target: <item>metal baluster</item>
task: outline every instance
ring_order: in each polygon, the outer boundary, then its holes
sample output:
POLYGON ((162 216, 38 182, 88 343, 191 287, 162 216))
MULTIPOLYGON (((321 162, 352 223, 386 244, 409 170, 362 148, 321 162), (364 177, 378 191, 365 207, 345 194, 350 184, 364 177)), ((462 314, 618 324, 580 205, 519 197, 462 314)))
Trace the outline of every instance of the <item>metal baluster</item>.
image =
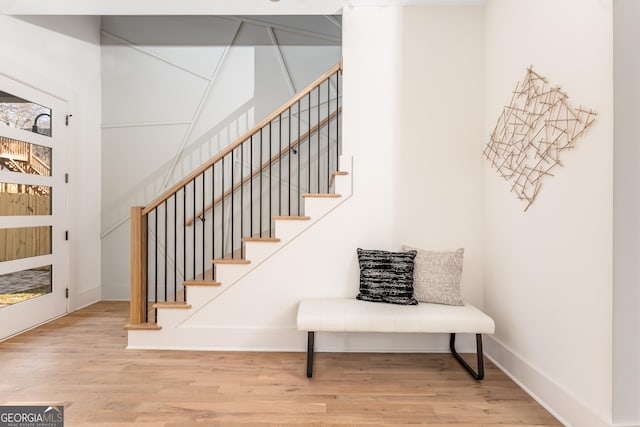
POLYGON ((196 230, 197 226, 196 217, 197 214, 196 209, 196 192, 197 194, 196 185, 196 178, 194 177, 192 181, 193 185, 193 230, 193 257, 192 255, 193 261, 193 277, 195 280, 196 272, 196 262, 197 258, 196 253, 196 230))
POLYGON ((321 84, 317 86, 318 99, 317 108, 317 127, 316 131, 317 135, 317 172, 318 170, 317 176, 318 180, 317 181, 317 193, 320 193, 320 135, 321 131, 320 124, 320 106, 321 102, 320 97, 321 93, 320 88, 321 84))
MULTIPOLYGON (((154 208, 155 226, 155 272, 154 279, 155 283, 154 298, 154 302, 157 303, 158 301, 158 243, 157 239, 158 233, 158 207, 154 208)), ((154 308, 154 321, 157 322, 157 308, 154 308)))
POLYGON ((300 180, 301 172, 301 164, 300 166, 301 158, 301 145, 300 136, 301 138, 300 129, 300 118, 301 114, 300 107, 300 99, 297 102, 297 113, 298 111, 297 118, 297 148, 298 152, 297 156, 298 166, 297 174, 298 178, 297 203, 297 215, 302 215, 300 214, 301 192, 301 178, 300 180))
MULTIPOLYGON (((216 166, 217 162, 211 165, 211 259, 216 259, 216 166)), ((210 277, 213 279, 213 272, 210 277)), ((204 274, 202 277, 204 278, 204 274)))
POLYGON ((187 232, 186 217, 187 213, 186 206, 186 185, 182 187, 183 195, 183 279, 186 280, 187 271, 186 270, 186 250, 187 232))
POLYGON ((253 135, 251 135, 250 140, 250 236, 248 237, 253 237, 253 182, 254 178, 253 173, 253 135))
MULTIPOLYGON (((164 297, 165 301, 168 301, 168 288, 167 284, 168 274, 168 262, 167 227, 167 200, 163 201, 164 213, 164 271, 164 297)), ((175 300, 175 294, 174 296, 174 302, 175 300)))
MULTIPOLYGON (((177 295, 177 274, 178 270, 177 265, 178 261, 177 254, 177 200, 177 192, 173 194, 174 208, 174 253, 173 251, 174 257, 174 295, 177 295)), ((185 301, 186 303, 186 296, 185 301)))
POLYGON ((224 168, 225 162, 225 156, 223 156, 221 160, 221 166, 222 172, 221 181, 222 185, 221 198, 221 244, 222 244, 221 249, 221 258, 225 258, 224 237, 225 209, 224 211, 225 197, 225 166, 224 168))
MULTIPOLYGON (((202 231, 201 229, 202 241, 202 276, 204 280, 205 262, 205 223, 206 217, 205 219, 206 207, 205 195, 206 188, 205 184, 206 178, 206 170, 201 174, 202 178, 202 210, 201 223, 202 231)), ((195 224, 195 217, 194 222, 195 224)))
MULTIPOLYGON (((149 269, 149 263, 148 260, 143 268, 145 268, 147 273, 145 279, 146 298, 144 302, 145 308, 144 316, 145 322, 149 322, 149 315, 148 317, 149 309, 149 303, 148 305, 149 300, 148 295, 149 297, 149 278, 150 274, 149 269)), ((147 253, 150 253, 149 248, 151 243, 151 239, 149 237, 150 232, 149 231, 150 224, 148 223, 150 215, 148 213, 147 218, 146 232, 147 238, 146 246, 147 244, 147 253)))
POLYGON ((231 219, 231 258, 234 258, 234 222, 235 216, 234 212, 235 204, 235 200, 234 193, 235 195, 234 186, 234 169, 235 165, 234 156, 235 149, 230 153, 231 157, 231 179, 230 183, 231 199, 231 211, 230 215, 231 219))
POLYGON ((330 173, 330 114, 330 108, 331 104, 330 99, 330 76, 327 80, 327 125, 326 123, 327 129, 327 193, 330 193, 330 185, 329 181, 330 173))
POLYGON ((279 171, 278 180, 278 193, 279 197, 278 208, 278 215, 282 215, 282 150, 283 152, 282 143, 282 114, 279 114, 279 128, 278 147, 279 151, 278 156, 279 171))
POLYGON ((244 215, 243 211, 244 201, 244 155, 244 145, 246 141, 243 141, 240 146, 240 198, 241 202, 240 205, 241 233, 240 232, 241 246, 241 257, 244 258, 245 254, 244 249, 244 245, 242 244, 242 240, 245 236, 244 235, 244 215))
POLYGON ((340 171, 339 164, 339 142, 340 128, 339 124, 340 110, 340 88, 339 84, 340 78, 340 71, 337 71, 336 74, 336 171, 340 171))
POLYGON ((260 156, 260 160, 258 165, 259 169, 260 177, 260 185, 259 190, 260 188, 259 209, 259 215, 260 225, 259 236, 263 238, 262 233, 263 226, 262 221, 263 217, 262 202, 263 195, 262 186, 262 173, 263 151, 263 130, 261 127, 260 132, 260 151, 259 149, 260 156))
POLYGON ((271 225, 272 211, 272 194, 273 190, 272 171, 272 123, 270 120, 269 125, 269 213, 268 217, 269 221, 269 237, 272 237, 272 229, 271 225))
POLYGON ((291 215, 291 154, 292 150, 291 145, 291 109, 289 106, 288 111, 288 125, 287 142, 288 148, 287 153, 289 166, 288 164, 288 188, 289 186, 288 195, 288 215, 291 215))
POLYGON ((307 191, 311 194, 311 89, 307 95, 308 97, 308 186, 307 191))

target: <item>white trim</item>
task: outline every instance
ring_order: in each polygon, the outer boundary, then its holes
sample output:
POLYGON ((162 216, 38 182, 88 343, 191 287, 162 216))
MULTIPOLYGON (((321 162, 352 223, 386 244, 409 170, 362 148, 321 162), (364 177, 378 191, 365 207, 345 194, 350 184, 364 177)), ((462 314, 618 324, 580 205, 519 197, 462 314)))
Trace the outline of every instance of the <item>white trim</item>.
POLYGON ((125 128, 138 127, 146 127, 169 126, 184 125, 188 125, 192 122, 173 122, 167 121, 165 122, 151 122, 129 123, 102 124, 101 129, 125 128))
MULTIPOLYGON (((54 143, 51 137, 32 132, 27 130, 15 128, 16 127, 6 126, 4 123, 0 124, 2 130, 3 136, 9 138, 32 144, 44 146, 49 147, 54 147, 54 143)), ((55 136, 55 129, 54 134, 55 136)))
POLYGON ((569 427, 580 427, 584 426, 595 427, 612 427, 612 423, 606 421, 598 414, 571 392, 535 367, 525 359, 510 349, 494 336, 485 336, 485 356, 489 359, 510 378, 542 406, 547 410, 563 424, 569 427))
POLYGON ((281 50, 279 44, 272 27, 268 25, 267 30, 268 34, 274 48, 277 57, 286 82, 289 88, 291 96, 296 95, 297 91, 292 80, 291 75, 288 69, 281 50))
POLYGON ((69 312, 76 311, 101 301, 101 297, 102 289, 100 285, 95 287, 76 294, 71 292, 69 299, 69 312))
POLYGON ((0 228, 19 228, 30 227, 53 226, 55 222, 53 215, 34 215, 30 216, 26 215, 22 215, 20 216, 0 216, 0 228))
POLYGON ((274 28, 282 31, 305 36, 316 39, 321 40, 337 43, 341 43, 342 42, 341 38, 333 36, 292 27, 249 18, 242 16, 236 16, 232 18, 246 23, 259 26, 268 27, 274 28))
MULTIPOLYGON (((48 323, 63 317, 67 315, 68 314, 66 311, 65 313, 39 323, 28 327, 17 332, 11 335, 4 337, 0 337, 0 342, 2 342, 8 340, 24 333, 31 330, 35 329, 48 323)), ((39 297, 37 298, 41 298, 43 297, 39 297)))
POLYGON ((129 221, 130 217, 128 216, 124 216, 126 217, 121 218, 118 222, 108 228, 100 234, 100 239, 102 239, 110 234, 129 221))
POLYGON ((36 186, 42 186, 53 187, 54 183, 54 176, 45 176, 41 175, 10 171, 5 169, 6 170, 0 170, 0 181, 5 183, 16 184, 20 184, 36 186))
POLYGON ((54 265, 54 259, 52 254, 38 256, 18 259, 14 260, 6 261, 0 263, 0 274, 6 274, 50 265, 54 265))
MULTIPOLYGON (((25 86, 49 96, 63 102, 68 102, 65 99, 55 94, 49 90, 43 90, 28 82, 24 78, 15 77, 9 73, 0 71, 0 75, 12 81, 17 82, 24 86, 25 86)), ((15 87, 11 89, 15 91, 16 89, 17 93, 10 93, 13 95, 19 96, 32 102, 36 102, 47 108, 52 108, 48 105, 43 105, 42 102, 48 102, 46 101, 39 101, 39 96, 37 95, 31 99, 26 99, 32 96, 28 95, 22 96, 23 91, 19 87, 15 87)), ((49 87, 51 84, 51 82, 47 82, 49 87)))
POLYGON ((163 190, 167 188, 176 167, 182 157, 183 152, 203 108, 206 100, 216 80, 222 66, 228 54, 229 50, 233 47, 242 27, 242 22, 240 22, 230 43, 225 48, 208 82, 207 86, 194 113, 190 124, 185 134, 175 155, 171 165, 166 175, 161 188, 163 190))
POLYGON ((128 40, 109 32, 105 30, 101 30, 102 34, 112 38, 124 45, 131 48, 144 54, 167 64, 180 70, 204 80, 209 82, 209 78, 177 64, 155 53, 150 52, 128 40))
POLYGON ((337 26, 338 28, 342 29, 342 25, 337 19, 330 15, 325 15, 326 18, 331 22, 337 26))

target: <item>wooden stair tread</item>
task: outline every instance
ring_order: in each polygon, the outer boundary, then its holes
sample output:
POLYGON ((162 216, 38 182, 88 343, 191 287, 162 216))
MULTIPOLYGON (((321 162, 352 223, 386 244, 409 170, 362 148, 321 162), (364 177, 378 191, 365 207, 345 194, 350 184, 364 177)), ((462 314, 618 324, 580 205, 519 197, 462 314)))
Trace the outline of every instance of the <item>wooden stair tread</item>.
POLYGON ((330 179, 329 185, 331 186, 334 184, 336 176, 345 176, 349 174, 348 172, 344 171, 334 171, 330 179))
POLYGON ((241 240, 244 242, 279 242, 282 240, 281 239, 274 237, 246 237, 241 240))
POLYGON ((308 216, 273 216, 272 218, 275 220, 309 220, 312 219, 308 216))
POLYGON ((242 259, 236 258, 238 259, 226 258, 221 258, 212 260, 213 265, 214 264, 250 264, 251 262, 250 260, 242 259))
POLYGON ((158 325, 156 324, 158 323, 144 323, 140 324, 128 324, 123 327, 124 330, 158 330, 162 329, 162 327, 158 325))
POLYGON ((179 301, 166 301, 164 302, 159 302, 152 304, 152 308, 156 309, 158 308, 187 309, 191 308, 191 305, 185 302, 179 301))
POLYGON ((189 279, 185 279, 183 282, 215 282, 214 274, 214 270, 213 267, 208 269, 203 273, 198 274, 194 277, 189 279))
POLYGON ((188 280, 183 282, 183 286, 220 286, 221 284, 222 283, 212 280, 188 280))
POLYGON ((337 198, 341 197, 341 194, 327 193, 307 193, 302 195, 303 198, 337 198))

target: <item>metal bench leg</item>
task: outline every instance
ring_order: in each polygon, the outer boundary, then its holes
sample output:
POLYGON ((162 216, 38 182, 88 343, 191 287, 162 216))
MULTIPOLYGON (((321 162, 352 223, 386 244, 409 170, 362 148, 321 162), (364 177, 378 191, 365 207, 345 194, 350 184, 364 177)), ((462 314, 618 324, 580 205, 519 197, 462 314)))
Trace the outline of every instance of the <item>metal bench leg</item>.
POLYGON ((482 334, 476 334, 477 354, 477 362, 478 370, 476 373, 471 367, 458 353, 455 348, 455 333, 450 333, 450 350, 453 355, 464 368, 471 374, 474 379, 478 380, 482 380, 484 377, 484 366, 483 359, 482 338, 482 334))
POLYGON ((314 334, 313 330, 308 332, 307 359, 307 372, 306 374, 307 378, 311 378, 313 373, 313 367, 314 345, 314 334))

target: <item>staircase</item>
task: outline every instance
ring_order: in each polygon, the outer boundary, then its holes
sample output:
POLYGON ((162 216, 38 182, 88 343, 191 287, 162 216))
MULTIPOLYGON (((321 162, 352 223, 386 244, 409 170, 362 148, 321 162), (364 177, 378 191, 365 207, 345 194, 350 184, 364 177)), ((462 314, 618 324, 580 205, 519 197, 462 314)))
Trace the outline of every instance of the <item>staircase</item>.
POLYGON ((208 313, 222 310, 220 297, 242 283, 243 279, 279 253, 351 196, 351 159, 341 156, 341 63, 333 67, 271 114, 252 129, 146 206, 131 208, 131 299, 130 322, 125 327, 129 335, 129 348, 165 348, 168 341, 179 342, 178 348, 197 348, 199 339, 206 339, 208 313), (198 327, 202 335, 184 332, 198 327))

